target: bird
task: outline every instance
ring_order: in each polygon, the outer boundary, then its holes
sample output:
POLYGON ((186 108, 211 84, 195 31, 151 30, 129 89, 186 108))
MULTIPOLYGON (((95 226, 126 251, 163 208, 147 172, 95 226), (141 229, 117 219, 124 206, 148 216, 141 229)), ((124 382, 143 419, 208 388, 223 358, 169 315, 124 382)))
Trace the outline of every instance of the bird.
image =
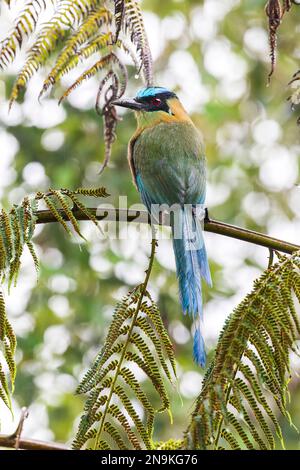
POLYGON ((143 203, 150 214, 153 206, 162 205, 166 207, 178 207, 176 214, 171 219, 173 245, 179 289, 179 296, 183 312, 191 316, 195 324, 193 351, 194 361, 202 367, 206 365, 206 357, 203 330, 202 277, 210 287, 212 282, 198 209, 204 207, 206 192, 206 162, 204 142, 201 134, 194 124, 175 93, 163 87, 154 86, 141 89, 133 99, 120 99, 115 101, 113 105, 134 110, 137 121, 137 129, 129 143, 128 150, 128 160, 134 183, 140 194, 143 203))

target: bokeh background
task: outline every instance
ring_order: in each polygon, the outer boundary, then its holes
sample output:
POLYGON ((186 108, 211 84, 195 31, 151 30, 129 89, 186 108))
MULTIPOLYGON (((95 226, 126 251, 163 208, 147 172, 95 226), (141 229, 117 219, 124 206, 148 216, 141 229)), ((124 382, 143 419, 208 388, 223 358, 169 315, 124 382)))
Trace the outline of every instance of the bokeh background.
MULTIPOLYGON (((279 41, 279 62, 270 86, 266 86, 269 64, 268 41, 264 11, 265 0, 144 0, 143 5, 147 29, 155 62, 157 84, 175 89, 205 137, 208 163, 208 190, 207 203, 211 216, 222 221, 261 231, 292 242, 300 244, 299 129, 296 125, 297 113, 292 111, 286 100, 289 94, 287 83, 298 67, 300 52, 298 43, 300 8, 294 6, 281 26, 279 41)), ((128 240, 102 240, 90 223, 82 223, 82 229, 88 240, 87 245, 68 239, 59 226, 38 227, 34 238, 42 264, 38 285, 30 256, 25 252, 18 287, 7 297, 8 313, 18 337, 18 371, 14 401, 15 421, 0 403, 1 432, 8 433, 14 430, 21 406, 28 406, 30 413, 24 429, 24 437, 70 442, 83 406, 83 398, 73 395, 79 380, 103 343, 115 304, 127 291, 142 280, 150 245, 134 226, 130 228, 128 240)), ((99 77, 89 81, 73 93, 66 104, 59 107, 56 101, 62 91, 88 64, 73 72, 52 95, 39 103, 37 99, 45 73, 41 71, 30 83, 22 103, 16 104, 8 114, 8 98, 15 73, 20 69, 25 54, 22 50, 13 66, 0 76, 0 199, 4 207, 20 202, 25 195, 52 187, 106 186, 111 195, 107 203, 117 203, 120 195, 128 197, 129 205, 140 201, 132 184, 126 158, 127 143, 135 128, 134 115, 126 113, 119 127, 111 165, 100 178, 96 173, 104 153, 101 118, 93 111, 99 77)), ((156 422, 156 439, 180 437, 188 422, 188 417, 201 386, 203 372, 193 364, 190 322, 180 311, 171 242, 163 239, 159 246, 150 285, 151 292, 157 301, 175 347, 178 364, 178 383, 171 392, 174 424, 170 425, 168 416, 160 415, 156 422)), ((205 234, 214 284, 212 289, 205 289, 205 310, 206 342, 211 356, 225 318, 251 288, 252 282, 267 266, 269 252, 265 249, 212 234, 205 234)), ((300 403, 299 360, 292 358, 295 373, 291 385, 290 410, 296 425, 300 426, 300 403)), ((2 38, 11 26, 13 17, 22 4, 14 0, 11 12, 1 1, 0 29, 2 38)), ((299 436, 286 422, 284 430, 289 448, 299 449, 299 436)), ((142 83, 129 64, 130 82, 128 93, 134 95, 142 83)))

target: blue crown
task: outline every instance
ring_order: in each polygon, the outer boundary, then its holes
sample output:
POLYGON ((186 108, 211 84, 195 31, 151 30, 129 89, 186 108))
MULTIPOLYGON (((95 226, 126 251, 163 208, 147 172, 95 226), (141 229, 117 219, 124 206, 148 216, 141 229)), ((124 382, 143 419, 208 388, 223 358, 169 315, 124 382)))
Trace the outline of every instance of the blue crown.
POLYGON ((153 96, 154 97, 159 94, 168 94, 173 95, 175 94, 171 92, 167 89, 163 87, 150 87, 142 89, 137 93, 136 99, 137 98, 145 98, 153 96))

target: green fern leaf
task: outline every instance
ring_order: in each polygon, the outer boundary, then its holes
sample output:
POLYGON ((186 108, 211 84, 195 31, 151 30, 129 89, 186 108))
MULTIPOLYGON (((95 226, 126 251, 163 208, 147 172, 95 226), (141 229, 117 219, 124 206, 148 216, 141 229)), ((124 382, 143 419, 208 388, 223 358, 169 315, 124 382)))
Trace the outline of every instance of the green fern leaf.
MULTIPOLYGON (((54 66, 45 81, 41 92, 40 97, 62 77, 63 75, 71 70, 70 61, 74 60, 74 58, 78 58, 77 64, 73 62, 75 67, 77 65, 80 58, 80 47, 92 39, 105 23, 106 27, 111 26, 112 18, 110 12, 105 8, 101 7, 96 10, 91 12, 69 39, 67 40, 66 44, 56 61, 54 66)), ((98 41, 98 47, 93 52, 99 51, 104 47, 108 46, 109 42, 111 43, 111 34, 107 33, 103 38, 102 42, 98 41)), ((86 58, 88 56, 82 56, 86 58)))
POLYGON ((46 7, 46 2, 43 0, 25 0, 23 10, 19 16, 15 21, 15 25, 7 38, 2 41, 2 45, 0 51, 0 68, 4 68, 15 59, 17 51, 22 45, 25 39, 29 37, 35 30, 39 21, 40 14, 46 7))
POLYGON ((153 262, 155 245, 153 241, 152 248, 152 253, 145 283, 126 296, 117 306, 103 347, 91 368, 85 375, 78 388, 78 392, 88 394, 83 415, 80 422, 76 438, 73 444, 74 448, 87 448, 92 444, 94 449, 101 449, 104 442, 116 445, 118 449, 129 448, 139 449, 144 448, 153 449, 152 437, 155 412, 169 411, 170 403, 163 379, 162 370, 166 372, 167 379, 171 378, 166 361, 167 356, 175 367, 173 351, 169 347, 169 340, 161 319, 152 322, 153 317, 159 315, 157 308, 147 292, 146 288, 153 262), (143 371, 156 391, 162 403, 159 409, 155 410, 145 391, 135 376, 136 367, 143 371), (145 416, 144 420, 138 415, 131 399, 137 400, 143 408, 145 416), (133 426, 128 420, 128 416, 132 420, 133 426), (124 432, 119 431, 120 425, 124 432), (166 357, 162 351, 167 351, 166 357), (96 436, 93 430, 97 428, 96 436))
POLYGON ((254 284, 253 289, 229 317, 220 336, 214 360, 205 376, 202 391, 198 398, 192 420, 186 435, 186 444, 192 448, 204 448, 211 449, 228 448, 235 449, 242 448, 275 449, 275 434, 284 447, 281 425, 278 416, 278 411, 291 421, 286 405, 290 373, 289 353, 295 350, 295 343, 299 335, 299 321, 292 294, 293 292, 299 300, 300 294, 299 252, 290 257, 279 255, 279 261, 266 271, 254 284))
POLYGON ((115 15, 114 13, 115 18, 115 22, 116 28, 114 42, 116 43, 119 37, 120 32, 123 25, 125 13, 125 0, 114 0, 115 6, 115 15))
POLYGON ((125 28, 129 33, 131 37, 131 40, 136 47, 139 54, 140 54, 141 66, 147 86, 153 85, 153 72, 152 57, 149 45, 142 15, 141 10, 139 4, 137 0, 125 0, 125 28))

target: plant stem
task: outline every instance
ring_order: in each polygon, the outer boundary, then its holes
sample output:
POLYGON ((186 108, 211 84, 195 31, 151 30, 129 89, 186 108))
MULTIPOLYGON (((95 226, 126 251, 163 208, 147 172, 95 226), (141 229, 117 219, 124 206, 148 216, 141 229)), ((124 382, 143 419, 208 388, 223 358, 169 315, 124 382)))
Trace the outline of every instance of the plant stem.
MULTIPOLYGON (((205 231, 244 241, 276 251, 292 254, 296 251, 300 250, 300 246, 295 244, 274 238, 264 234, 214 220, 206 220, 204 224, 205 231)), ((121 222, 151 224, 151 220, 147 211, 133 211, 122 209, 115 210, 103 208, 99 209, 95 208, 89 208, 89 210, 98 220, 102 220, 116 222, 121 222)), ((36 213, 38 224, 55 223, 57 220, 50 211, 42 210, 36 213)), ((74 217, 78 220, 89 220, 86 214, 78 209, 73 210, 74 217)), ((57 210, 65 221, 69 221, 67 214, 62 210, 57 210)), ((162 225, 169 226, 169 222, 164 219, 162 225)))
POLYGON ((151 252, 149 260, 149 264, 147 269, 145 279, 143 283, 140 287, 140 296, 136 308, 134 315, 133 315, 129 331, 127 337, 114 377, 110 390, 109 394, 98 431, 95 439, 94 450, 98 448, 101 436, 105 423, 106 417, 110 404, 113 394, 115 385, 119 375, 131 337, 144 297, 146 293, 148 284, 154 261, 156 247, 157 245, 157 241, 155 237, 155 233, 153 228, 153 236, 151 244, 151 252))

